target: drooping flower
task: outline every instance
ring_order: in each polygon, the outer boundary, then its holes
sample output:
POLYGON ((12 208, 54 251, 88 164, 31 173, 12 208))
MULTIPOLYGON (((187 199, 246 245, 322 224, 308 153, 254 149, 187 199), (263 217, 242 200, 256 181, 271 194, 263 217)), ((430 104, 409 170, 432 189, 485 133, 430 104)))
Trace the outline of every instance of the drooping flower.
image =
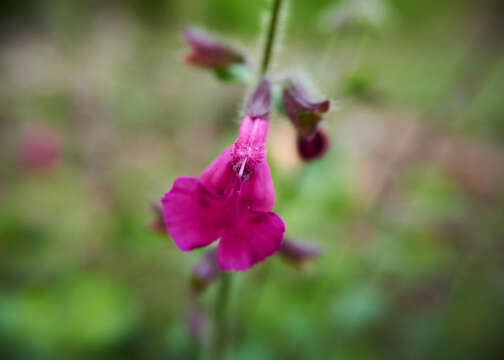
POLYGON ((230 47, 215 40, 203 32, 192 28, 187 27, 182 31, 186 41, 191 46, 191 52, 185 56, 184 61, 190 65, 214 71, 217 76, 222 80, 227 81, 248 81, 250 77, 250 72, 246 64, 246 58, 241 52, 230 47))
POLYGON ((330 110, 330 100, 316 101, 312 100, 303 87, 297 81, 289 80, 284 87, 282 97, 285 112, 295 127, 298 133, 297 146, 299 155, 305 160, 309 161, 320 157, 325 154, 329 146, 328 138, 320 128, 319 124, 322 119, 322 115, 330 110))
POLYGON ((169 234, 178 248, 183 251, 187 251, 206 246, 220 239, 217 249, 217 258, 219 266, 226 271, 234 270, 242 271, 272 255, 281 247, 285 227, 281 218, 271 211, 274 203, 274 191, 270 171, 265 158, 265 144, 268 128, 269 111, 271 100, 269 81, 263 80, 258 86, 247 106, 236 140, 233 145, 225 149, 198 178, 182 177, 176 179, 171 190, 161 199, 166 227, 169 234))

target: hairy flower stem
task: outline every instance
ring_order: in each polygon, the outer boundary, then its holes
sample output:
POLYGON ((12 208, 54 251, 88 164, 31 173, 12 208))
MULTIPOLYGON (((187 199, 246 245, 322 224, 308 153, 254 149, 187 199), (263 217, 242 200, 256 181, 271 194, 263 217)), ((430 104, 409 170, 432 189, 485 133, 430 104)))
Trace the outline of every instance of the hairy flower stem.
POLYGON ((215 306, 214 322, 215 326, 214 331, 214 345, 213 350, 214 358, 220 360, 224 358, 229 347, 229 327, 228 312, 229 294, 231 286, 231 273, 222 273, 220 281, 220 286, 217 294, 215 306))
POLYGON ((273 0, 273 5, 269 21, 266 38, 262 61, 259 75, 264 76, 266 75, 270 64, 272 56, 274 52, 274 46, 276 38, 282 3, 283 0, 273 0))

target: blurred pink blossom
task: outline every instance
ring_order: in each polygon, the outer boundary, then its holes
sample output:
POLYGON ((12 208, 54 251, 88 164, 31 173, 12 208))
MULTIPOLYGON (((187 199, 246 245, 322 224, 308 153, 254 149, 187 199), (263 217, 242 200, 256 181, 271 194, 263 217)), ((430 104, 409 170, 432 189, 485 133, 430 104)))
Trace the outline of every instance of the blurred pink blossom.
POLYGON ((31 125, 22 132, 18 151, 19 161, 22 167, 32 172, 47 172, 54 168, 60 159, 62 148, 62 142, 61 137, 57 131, 48 127, 40 125, 31 125))

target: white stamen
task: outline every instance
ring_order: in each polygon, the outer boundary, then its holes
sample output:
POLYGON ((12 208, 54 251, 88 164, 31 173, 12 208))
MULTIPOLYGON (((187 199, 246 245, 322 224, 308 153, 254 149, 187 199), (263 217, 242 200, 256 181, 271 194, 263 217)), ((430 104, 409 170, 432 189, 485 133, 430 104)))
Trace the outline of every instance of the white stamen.
POLYGON ((247 157, 245 157, 242 163, 239 173, 239 177, 242 177, 244 172, 245 166, 247 161, 247 157))

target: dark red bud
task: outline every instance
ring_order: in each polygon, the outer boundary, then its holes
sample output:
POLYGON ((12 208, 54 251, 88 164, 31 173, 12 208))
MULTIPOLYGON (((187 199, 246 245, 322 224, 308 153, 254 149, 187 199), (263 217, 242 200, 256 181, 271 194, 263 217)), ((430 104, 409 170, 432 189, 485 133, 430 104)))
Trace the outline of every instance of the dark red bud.
POLYGON ((307 161, 311 161, 319 158, 323 156, 327 151, 329 147, 329 141, 326 135, 319 129, 312 135, 306 138, 300 135, 298 136, 297 143, 297 149, 299 154, 303 160, 307 161))

